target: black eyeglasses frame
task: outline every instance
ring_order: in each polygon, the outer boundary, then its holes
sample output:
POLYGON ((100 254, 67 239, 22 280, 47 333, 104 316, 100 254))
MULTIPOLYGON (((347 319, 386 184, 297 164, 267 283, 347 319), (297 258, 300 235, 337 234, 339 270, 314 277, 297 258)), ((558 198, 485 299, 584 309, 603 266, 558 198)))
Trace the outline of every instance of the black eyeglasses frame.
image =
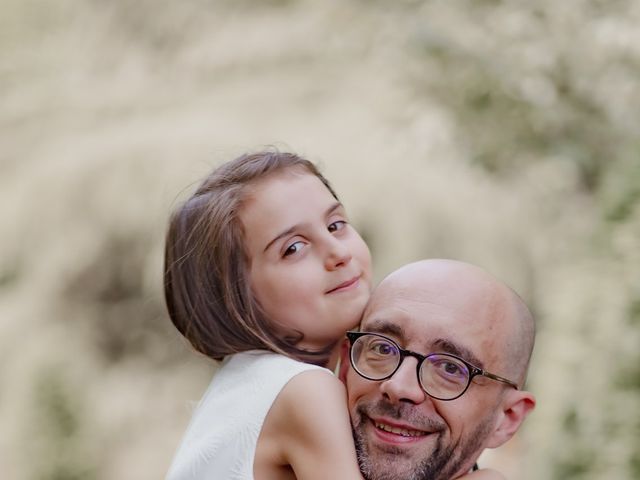
POLYGON ((415 357, 418 361, 416 371, 419 385, 426 394, 432 398, 443 401, 448 401, 457 399, 466 393, 474 377, 479 376, 483 376, 506 384, 518 390, 518 385, 514 382, 505 378, 484 370, 455 355, 443 352, 433 352, 427 355, 422 354, 401 348, 395 341, 381 334, 371 332, 349 331, 345 333, 350 343, 349 356, 351 365, 357 374, 368 380, 375 381, 382 381, 391 378, 398 370, 407 356, 415 357), (433 355, 442 355, 451 357, 463 363, 469 369, 469 375, 467 384, 460 394, 451 398, 443 398, 437 397, 429 393, 424 387, 420 379, 420 370, 423 363, 426 359, 433 355), (376 336, 382 338, 395 346, 400 354, 400 360, 394 370, 386 376, 382 378, 371 378, 365 375, 356 367, 352 353, 354 344, 357 339, 364 336, 376 336))

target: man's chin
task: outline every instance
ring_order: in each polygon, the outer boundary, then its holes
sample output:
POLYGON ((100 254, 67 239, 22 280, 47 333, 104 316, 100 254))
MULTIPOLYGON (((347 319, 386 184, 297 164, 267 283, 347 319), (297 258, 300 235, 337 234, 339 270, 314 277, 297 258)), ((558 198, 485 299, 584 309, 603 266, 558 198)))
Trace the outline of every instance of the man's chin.
POLYGON ((361 471, 366 480, 402 480, 413 479, 416 468, 411 457, 406 457, 401 450, 394 453, 394 448, 386 448, 382 450, 364 447, 362 450, 358 450, 358 459, 361 471))
POLYGON ((483 449, 483 443, 489 432, 492 422, 490 418, 476 427, 464 441, 447 441, 443 431, 435 431, 423 436, 415 436, 404 440, 390 436, 388 432, 380 431, 364 413, 360 418, 353 431, 358 459, 363 476, 368 480, 448 480, 464 472, 483 449))

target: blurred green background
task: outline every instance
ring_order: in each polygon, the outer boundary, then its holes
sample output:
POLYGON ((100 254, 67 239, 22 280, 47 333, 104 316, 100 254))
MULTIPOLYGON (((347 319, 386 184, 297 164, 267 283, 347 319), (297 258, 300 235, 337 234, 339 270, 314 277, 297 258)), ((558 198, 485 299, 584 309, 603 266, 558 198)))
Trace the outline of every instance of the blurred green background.
POLYGON ((22 480, 159 479, 164 475, 194 406, 208 383, 214 366, 188 349, 165 315, 161 289, 163 235, 169 212, 213 165, 267 144, 290 149, 318 163, 331 180, 372 249, 377 279, 406 262, 427 257, 452 257, 480 264, 519 290, 537 315, 539 329, 529 382, 540 403, 517 437, 499 450, 486 452, 481 463, 498 467, 511 479, 640 479, 640 2, 635 0, 441 1, 329 0, 325 1, 191 0, 0 0, 0 478, 22 480))

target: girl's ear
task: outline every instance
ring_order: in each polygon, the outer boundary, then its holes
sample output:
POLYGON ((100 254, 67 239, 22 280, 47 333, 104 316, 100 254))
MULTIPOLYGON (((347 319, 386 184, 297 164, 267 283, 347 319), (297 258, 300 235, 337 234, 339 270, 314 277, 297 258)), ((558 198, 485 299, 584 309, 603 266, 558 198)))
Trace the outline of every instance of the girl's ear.
POLYGON ((346 338, 342 342, 340 353, 340 360, 338 370, 338 378, 344 383, 346 383, 346 378, 348 371, 350 367, 349 354, 349 342, 346 338))
POLYGON ((493 434, 490 436, 486 445, 487 448, 496 448, 503 444, 513 436, 529 413, 535 408, 536 401, 534 395, 530 392, 518 390, 512 390, 506 394, 501 407, 493 434))

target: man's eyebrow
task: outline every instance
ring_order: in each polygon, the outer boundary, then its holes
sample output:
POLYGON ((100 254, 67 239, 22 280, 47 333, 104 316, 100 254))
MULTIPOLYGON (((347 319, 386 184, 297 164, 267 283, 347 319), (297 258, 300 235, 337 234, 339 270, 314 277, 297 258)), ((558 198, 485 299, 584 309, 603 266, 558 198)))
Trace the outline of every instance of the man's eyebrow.
POLYGON ((388 320, 379 319, 368 323, 367 328, 363 330, 367 332, 393 336, 401 340, 404 340, 404 330, 398 325, 388 320))
MULTIPOLYGON (((267 244, 263 252, 265 252, 275 243, 279 240, 293 233, 297 230, 299 230, 306 224, 300 223, 292 226, 284 231, 280 233, 267 244)), ((325 213, 325 217, 329 216, 336 210, 344 206, 339 202, 335 202, 327 209, 325 213)))
POLYGON ((438 348, 442 353, 447 353, 455 355, 467 361, 480 369, 484 369, 484 366, 481 360, 480 360, 467 348, 461 345, 454 343, 447 339, 439 338, 433 343, 434 347, 438 348))
MULTIPOLYGON (((427 353, 447 353, 455 355, 467 361, 480 369, 484 369, 484 365, 482 361, 473 354, 468 348, 443 338, 438 338, 433 343, 433 347, 437 350, 427 353)), ((367 328, 362 330, 367 332, 393 336, 402 342, 406 340, 404 329, 398 325, 388 320, 381 319, 368 322, 367 328)))

